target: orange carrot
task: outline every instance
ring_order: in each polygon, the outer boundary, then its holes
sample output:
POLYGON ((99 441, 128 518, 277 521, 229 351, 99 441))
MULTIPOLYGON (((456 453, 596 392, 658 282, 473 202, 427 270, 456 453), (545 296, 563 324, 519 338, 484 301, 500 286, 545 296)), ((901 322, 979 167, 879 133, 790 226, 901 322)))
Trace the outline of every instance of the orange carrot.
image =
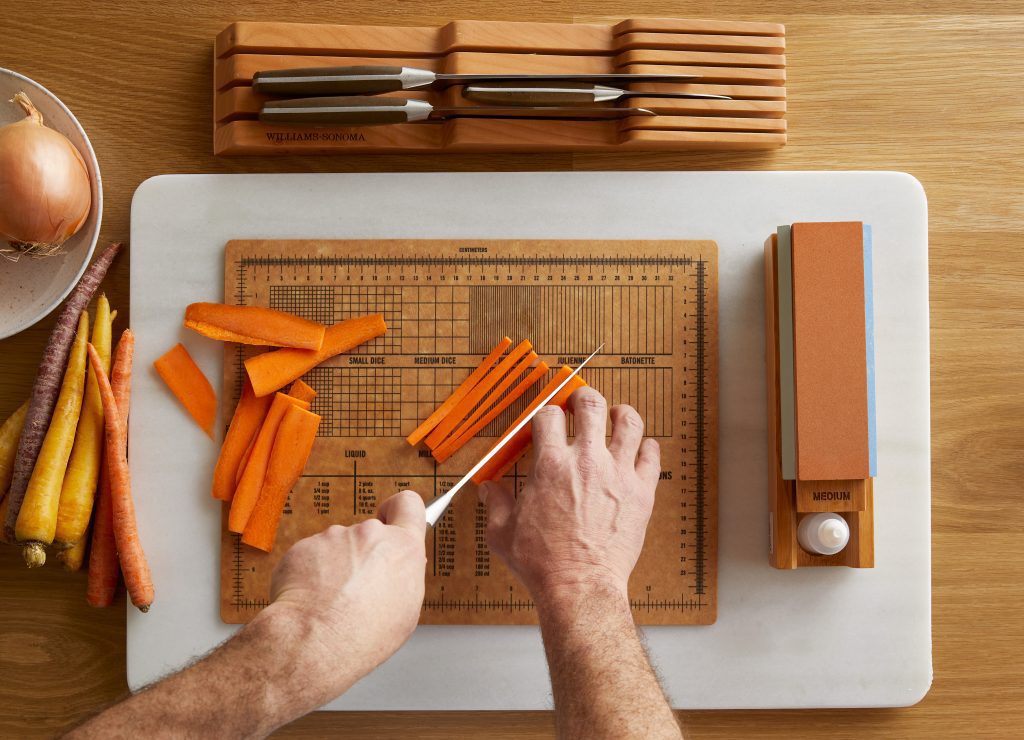
POLYGON ((316 391, 300 379, 294 382, 288 392, 289 396, 305 401, 311 404, 316 396, 316 391))
POLYGON ((138 537, 137 526, 131 491, 130 474, 126 455, 127 443, 127 425, 122 420, 112 388, 103 371, 102 361, 95 348, 88 345, 89 359, 95 371, 103 403, 106 435, 105 448, 113 515, 113 525, 119 561, 125 578, 126 588, 133 604, 143 612, 147 612, 154 599, 154 591, 149 567, 138 537))
POLYGON ((493 370, 484 375, 477 384, 455 406, 438 424, 425 439, 428 448, 433 449, 446 439, 459 423, 466 419, 490 390, 497 385, 527 352, 533 355, 531 362, 536 359, 537 355, 531 352, 532 344, 527 340, 523 340, 502 359, 493 370))
MULTIPOLYGON (((113 503, 111 499, 110 480, 105 453, 101 463, 92 529, 86 598, 87 603, 95 607, 106 607, 112 604, 121 572, 117 550, 113 518, 113 503)), ((118 411, 126 430, 129 418, 131 374, 134 354, 134 334, 129 330, 125 330, 118 343, 113 357, 110 383, 118 411)))
MULTIPOLYGON (((490 394, 478 408, 482 409, 489 408, 486 414, 471 416, 432 452, 437 462, 443 462, 479 433, 487 425, 545 375, 550 368, 542 361, 506 396, 497 401, 508 386, 504 382, 490 394)), ((518 370, 509 375, 508 384, 518 376, 518 370)))
POLYGON ((286 348, 260 354, 245 360, 245 366, 257 397, 268 395, 282 388, 322 362, 385 333, 387 329, 382 314, 375 314, 343 321, 327 328, 322 346, 318 351, 286 348))
POLYGON ((504 337, 481 363, 435 411, 406 438, 409 444, 415 446, 433 430, 488 372, 512 343, 510 338, 504 337))
MULTIPOLYGON (((532 443, 532 424, 528 424, 515 435, 473 478, 473 482, 479 484, 485 481, 500 478, 527 452, 532 443)), ((509 430, 513 428, 567 377, 572 373, 571 367, 563 366, 540 392, 536 398, 510 426, 509 430)), ((564 408, 573 392, 586 384, 578 374, 546 405, 558 406, 564 408)))
POLYGON ((298 348, 317 351, 321 348, 325 334, 325 327, 318 323, 284 312, 257 306, 235 306, 211 303, 192 303, 186 309, 184 326, 213 339, 255 345, 298 348))
POLYGON ((214 423, 216 418, 216 397, 211 385, 184 346, 179 343, 153 363, 160 376, 192 417, 212 440, 214 423))
POLYGON ((245 454, 257 435, 274 397, 268 396, 255 398, 251 385, 246 377, 240 399, 236 407, 222 446, 214 471, 212 493, 213 497, 230 503, 234 493, 237 479, 240 475, 245 454))
POLYGON ((309 410, 309 403, 281 393, 277 393, 252 446, 252 452, 232 499, 228 520, 228 527, 231 532, 242 533, 251 513, 257 502, 266 473, 275 437, 281 422, 289 406, 298 406, 304 410, 309 410))
POLYGON ((283 509, 291 489, 302 473, 312 449, 321 417, 292 405, 285 413, 275 438, 265 478, 258 499, 243 532, 242 542, 268 552, 272 551, 283 509))

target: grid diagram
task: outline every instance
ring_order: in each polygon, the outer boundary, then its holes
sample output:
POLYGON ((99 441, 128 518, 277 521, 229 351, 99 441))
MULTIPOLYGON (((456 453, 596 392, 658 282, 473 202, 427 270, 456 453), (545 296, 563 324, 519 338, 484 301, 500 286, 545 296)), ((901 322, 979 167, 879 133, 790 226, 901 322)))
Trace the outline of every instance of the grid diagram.
POLYGON ((377 354, 398 352, 403 331, 403 288, 388 286, 305 285, 271 285, 270 290, 270 307, 328 325, 351 318, 377 313, 382 314, 389 331, 377 341, 361 345, 351 350, 350 354, 377 354))
POLYGON ((401 369, 388 367, 347 367, 319 366, 304 376, 317 395, 310 410, 322 416, 318 436, 327 437, 390 437, 401 436, 401 369))

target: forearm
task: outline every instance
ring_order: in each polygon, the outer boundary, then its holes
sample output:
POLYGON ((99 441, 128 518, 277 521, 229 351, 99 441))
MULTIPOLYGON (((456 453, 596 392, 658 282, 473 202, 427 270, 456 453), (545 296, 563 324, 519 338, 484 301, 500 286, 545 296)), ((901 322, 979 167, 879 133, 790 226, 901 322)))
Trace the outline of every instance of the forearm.
POLYGON ((68 735, 73 738, 166 737, 204 737, 209 736, 260 737, 318 707, 336 696, 338 689, 344 690, 372 668, 362 656, 353 659, 350 673, 339 687, 336 671, 329 683, 318 675, 324 662, 309 641, 313 625, 303 616, 271 606, 230 640, 190 667, 148 688, 97 716, 68 735))
POLYGON ((570 594, 554 594, 538 600, 541 629, 551 675, 558 735, 565 738, 681 738, 681 732, 654 673, 636 630, 625 594, 611 587, 593 586, 570 594))

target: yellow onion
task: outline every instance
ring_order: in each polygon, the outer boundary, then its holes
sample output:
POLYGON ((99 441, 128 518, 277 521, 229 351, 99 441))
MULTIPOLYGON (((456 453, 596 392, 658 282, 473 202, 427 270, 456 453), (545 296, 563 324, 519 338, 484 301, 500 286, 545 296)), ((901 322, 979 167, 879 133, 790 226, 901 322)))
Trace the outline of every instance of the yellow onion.
POLYGON ((42 116, 25 94, 18 92, 12 101, 20 105, 27 115, 23 120, 0 128, 0 241, 8 241, 19 250, 45 254, 55 253, 61 244, 80 229, 89 215, 91 204, 90 178, 86 164, 75 146, 62 134, 45 126, 42 116))

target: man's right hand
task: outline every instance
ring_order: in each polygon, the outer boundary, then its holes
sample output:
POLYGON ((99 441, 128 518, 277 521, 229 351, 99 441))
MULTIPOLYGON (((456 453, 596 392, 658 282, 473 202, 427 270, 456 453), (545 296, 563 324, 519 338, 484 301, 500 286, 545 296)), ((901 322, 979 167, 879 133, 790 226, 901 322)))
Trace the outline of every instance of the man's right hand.
POLYGON ((605 399, 592 388, 581 388, 570 397, 569 408, 575 419, 575 441, 567 442, 566 419, 560 407, 544 407, 533 419, 533 462, 531 475, 517 499, 500 483, 486 483, 479 490, 489 509, 488 538, 490 547, 508 564, 536 599, 556 597, 563 592, 577 593, 588 585, 610 587, 625 595, 628 578, 639 556, 651 512, 660 471, 660 452, 656 440, 643 438, 643 423, 638 413, 629 406, 616 406, 611 410, 612 434, 610 445, 604 444, 608 414, 605 399))

